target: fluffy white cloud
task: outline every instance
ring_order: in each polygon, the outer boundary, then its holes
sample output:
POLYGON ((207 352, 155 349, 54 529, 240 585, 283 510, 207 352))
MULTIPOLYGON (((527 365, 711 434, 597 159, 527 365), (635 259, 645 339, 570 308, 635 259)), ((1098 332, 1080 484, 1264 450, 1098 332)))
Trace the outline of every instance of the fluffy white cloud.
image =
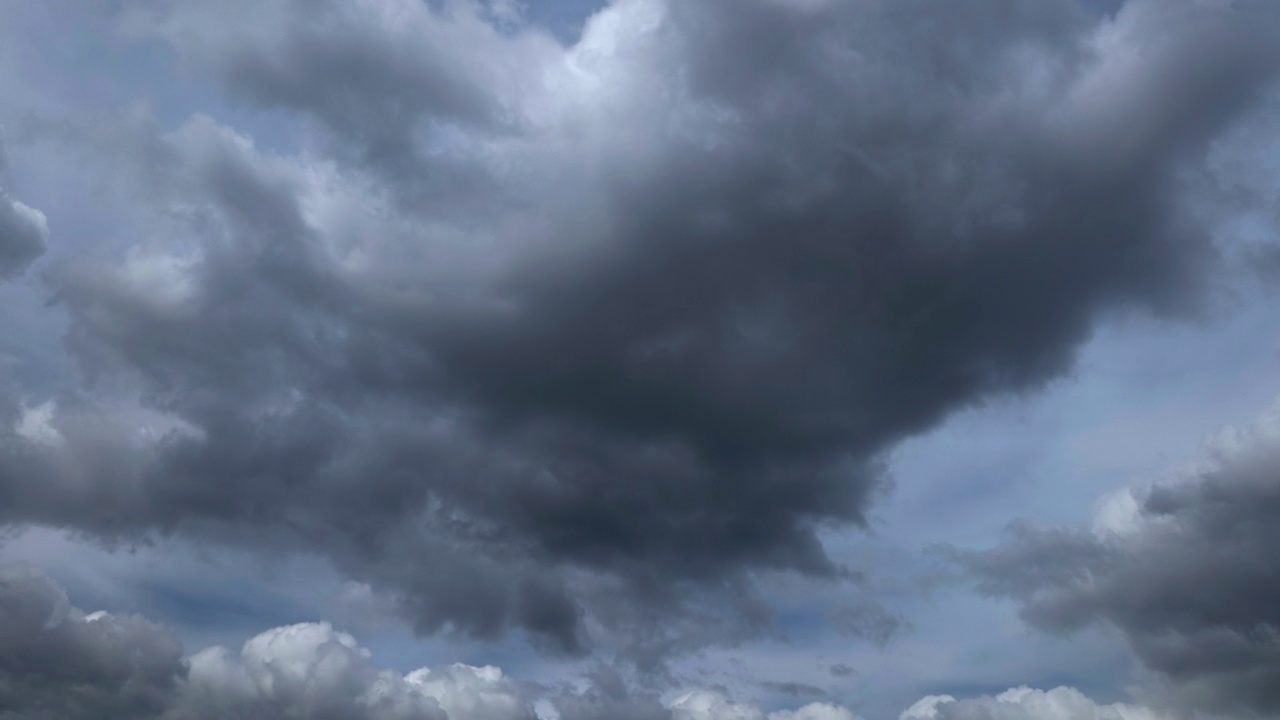
POLYGON ((693 690, 678 697, 669 705, 672 720, 855 720, 856 716, 846 708, 826 703, 812 703, 795 710, 783 710, 766 714, 757 707, 747 704, 733 702, 716 692, 705 690, 693 690))
POLYGON ((372 666, 369 651, 359 646, 352 636, 335 630, 328 623, 306 623, 272 629, 247 641, 239 654, 220 647, 204 650, 191 657, 189 678, 181 689, 173 717, 193 720, 267 716, 274 712, 286 712, 285 717, 312 718, 414 720, 524 720, 535 717, 530 706, 517 685, 505 677, 499 668, 457 665, 436 669, 420 669, 404 675, 372 666))
POLYGON ((1157 720, 1163 716, 1144 706, 1119 703, 1105 705, 1097 703, 1076 689, 1064 686, 1045 691, 1024 687, 1007 690, 999 695, 960 700, 948 695, 928 696, 918 701, 900 715, 900 720, 1157 720))
POLYGON ((857 716, 846 708, 828 703, 812 703, 795 710, 786 710, 770 713, 769 720, 856 720, 857 716))

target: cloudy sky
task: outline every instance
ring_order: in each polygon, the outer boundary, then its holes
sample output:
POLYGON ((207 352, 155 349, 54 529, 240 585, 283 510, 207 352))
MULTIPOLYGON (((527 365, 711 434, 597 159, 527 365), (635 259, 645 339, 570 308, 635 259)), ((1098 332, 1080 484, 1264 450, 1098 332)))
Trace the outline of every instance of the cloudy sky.
POLYGON ((1280 719, 1280 2, 1259 0, 0 0, 0 599, 0 720, 1077 720, 1280 719))

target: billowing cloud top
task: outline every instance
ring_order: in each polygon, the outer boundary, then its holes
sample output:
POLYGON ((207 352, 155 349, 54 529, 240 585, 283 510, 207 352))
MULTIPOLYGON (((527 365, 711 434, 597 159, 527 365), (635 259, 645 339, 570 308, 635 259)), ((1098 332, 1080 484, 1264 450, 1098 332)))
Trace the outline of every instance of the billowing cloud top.
POLYGON ((923 698, 901 714, 900 720, 1159 720, 1162 716, 1146 707, 1121 703, 1105 705, 1095 702, 1074 688, 1060 687, 1046 692, 1021 686, 993 696, 959 700, 950 696, 930 696, 923 698))
POLYGON ((784 710, 766 714, 756 707, 731 701, 716 693, 704 690, 699 690, 686 693, 675 699, 670 707, 672 720, 856 720, 856 716, 846 708, 823 703, 812 703, 795 710, 784 710))
POLYGON ((180 643, 165 629, 142 618, 98 612, 86 615, 70 605, 63 589, 34 567, 0 565, 0 718, 30 720, 142 720, 210 720, 288 718, 319 720, 531 720, 535 717, 523 690, 496 668, 461 665, 419 669, 405 676, 373 667, 369 652, 326 623, 304 624, 271 629, 249 640, 239 653, 215 646, 184 659, 180 643))
MULTIPOLYGON (((815 535, 820 527, 862 522, 882 479, 877 460, 893 444, 984 398, 1033 389, 1067 369, 1097 318, 1124 308, 1175 314, 1197 306, 1218 252, 1189 195, 1208 145, 1253 111, 1277 72, 1280 7, 1262 0, 1221 7, 1189 0, 1130 0, 1114 17, 1089 14, 1074 0, 783 2, 776 0, 617 0, 594 16, 570 47, 530 27, 494 25, 474 4, 383 0, 160 0, 130 3, 118 23, 135 37, 168 43, 190 73, 218 84, 228 97, 300 118, 310 134, 297 153, 265 152, 233 129, 201 116, 168 133, 139 115, 90 123, 62 118, 40 139, 69 144, 131 204, 134 239, 118 256, 68 259, 50 277, 70 321, 69 346, 95 390, 62 395, 35 414, 16 397, 0 410, 0 523, 44 523, 116 539, 173 531, 206 540, 320 552, 345 573, 392 597, 419 630, 493 638, 519 628, 542 647, 570 652, 607 644, 642 662, 757 630, 769 615, 750 592, 755 574, 774 569, 832 578, 842 573, 815 535)), ((44 238, 38 215, 4 199, 0 215, 0 259, 17 237, 44 238)), ((340 661, 351 649, 338 638, 326 644, 340 661)))

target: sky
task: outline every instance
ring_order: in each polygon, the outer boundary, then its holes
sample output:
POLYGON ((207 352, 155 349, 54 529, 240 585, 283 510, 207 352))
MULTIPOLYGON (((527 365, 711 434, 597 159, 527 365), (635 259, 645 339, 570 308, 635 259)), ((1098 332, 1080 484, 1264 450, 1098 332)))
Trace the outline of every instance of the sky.
POLYGON ((0 3, 0 564, 0 720, 1151 720, 1280 718, 1280 180, 1280 4, 1265 0, 52 0, 0 3))

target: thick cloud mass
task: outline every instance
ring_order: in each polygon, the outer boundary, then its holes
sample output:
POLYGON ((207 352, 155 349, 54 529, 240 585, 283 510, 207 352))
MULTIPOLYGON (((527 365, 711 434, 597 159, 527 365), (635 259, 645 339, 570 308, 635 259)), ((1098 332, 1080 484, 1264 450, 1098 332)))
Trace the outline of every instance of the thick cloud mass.
POLYGON ((985 552, 960 556, 986 591, 1020 600, 1024 617, 1035 625, 1054 631, 1072 630, 1093 622, 1106 622, 1122 630, 1143 662, 1168 679, 1179 705, 1276 715, 1280 710, 1280 534, 1274 519, 1280 508, 1280 406, 1249 430, 1228 430, 1209 445, 1207 461, 1188 478, 1112 495, 1101 507, 1094 530, 1016 526, 1009 543, 985 552))
MULTIPOLYGON (((60 397, 39 433, 16 433, 0 454, 0 520, 70 526, 110 537, 164 530, 323 552, 341 569, 395 597, 420 629, 494 637, 514 627, 561 651, 610 641, 649 661, 673 647, 721 641, 765 624, 769 613, 746 592, 757 569, 836 574, 814 533, 822 524, 859 522, 881 482, 875 459, 895 442, 986 396, 1032 389, 1070 367, 1075 349, 1102 313, 1136 307, 1171 313, 1195 306, 1214 248, 1183 200, 1205 146, 1247 111, 1277 70, 1275 4, 1242 1, 1225 10, 1189 0, 1132 0, 1113 18, 1092 17, 1073 0, 807 2, 619 0, 595 16, 572 48, 530 28, 496 29, 462 2, 438 10, 415 0, 157 2, 131 5, 125 23, 133 33, 170 42, 191 72, 219 83, 230 97, 297 114, 321 139, 297 156, 265 155, 232 130, 202 117, 167 135, 143 123, 85 130, 146 216, 137 244, 119 261, 66 264, 54 282, 72 321, 70 344, 98 393, 60 397)), ((30 413, 14 404, 8 412, 19 427, 30 413)))

